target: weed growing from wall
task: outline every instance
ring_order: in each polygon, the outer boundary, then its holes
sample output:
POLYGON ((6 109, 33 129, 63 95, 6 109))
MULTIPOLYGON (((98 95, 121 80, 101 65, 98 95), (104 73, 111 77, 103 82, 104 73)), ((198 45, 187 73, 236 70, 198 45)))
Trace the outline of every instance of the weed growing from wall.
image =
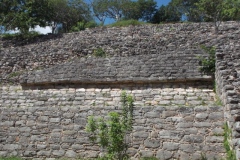
POLYGON ((99 57, 106 57, 107 56, 105 51, 101 48, 98 48, 94 50, 94 56, 99 57))
POLYGON ((229 128, 227 123, 225 123, 224 126, 224 148, 226 149, 227 157, 226 159, 229 160, 237 160, 236 157, 235 152, 232 150, 228 140, 231 138, 231 128, 229 128))
POLYGON ((212 75, 210 76, 216 77, 214 76, 215 74, 215 55, 216 51, 215 47, 207 47, 202 45, 201 48, 202 49, 208 54, 208 57, 198 57, 200 62, 201 68, 200 66, 200 71, 205 74, 212 75))
POLYGON ((105 157, 102 158, 105 159, 115 159, 122 160, 127 158, 128 157, 126 153, 128 146, 128 145, 125 141, 127 134, 132 130, 133 116, 133 98, 131 95, 127 95, 126 92, 122 92, 121 97, 122 108, 122 112, 120 113, 115 112, 111 112, 107 115, 109 116, 108 120, 102 118, 98 119, 92 116, 88 117, 88 121, 86 127, 86 131, 91 134, 90 135, 89 137, 92 142, 97 143, 100 147, 106 151, 105 157))

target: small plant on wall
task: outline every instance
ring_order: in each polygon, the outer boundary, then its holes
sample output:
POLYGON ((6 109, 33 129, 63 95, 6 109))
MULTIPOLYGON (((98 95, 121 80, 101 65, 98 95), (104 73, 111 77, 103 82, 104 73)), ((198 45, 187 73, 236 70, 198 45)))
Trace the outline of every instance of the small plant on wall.
POLYGON ((107 55, 105 51, 101 48, 98 48, 94 50, 94 56, 99 57, 104 57, 104 59, 107 55))
POLYGON ((211 75, 214 79, 215 75, 214 77, 215 73, 215 55, 216 51, 215 47, 207 47, 203 45, 202 44, 201 49, 205 50, 203 51, 205 52, 209 55, 206 57, 198 57, 200 62, 201 68, 200 66, 200 71, 205 74, 211 75))
POLYGON ((98 144, 102 149, 106 151, 106 153, 103 159, 115 159, 122 160, 127 158, 128 157, 126 153, 127 149, 128 149, 128 145, 125 141, 127 134, 132 130, 133 116, 133 97, 130 95, 126 94, 126 92, 122 92, 121 97, 122 107, 121 105, 122 109, 121 113, 113 112, 108 113, 109 118, 107 120, 102 118, 98 119, 92 116, 88 117, 88 121, 86 127, 86 131, 91 134, 90 135, 89 137, 91 141, 98 144))

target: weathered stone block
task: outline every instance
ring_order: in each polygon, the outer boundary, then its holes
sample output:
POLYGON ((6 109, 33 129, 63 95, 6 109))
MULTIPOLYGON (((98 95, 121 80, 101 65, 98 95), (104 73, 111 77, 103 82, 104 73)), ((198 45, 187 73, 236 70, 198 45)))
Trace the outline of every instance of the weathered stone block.
POLYGON ((222 136, 209 136, 207 137, 206 138, 206 142, 215 143, 223 143, 224 137, 222 136))
POLYGON ((141 132, 134 132, 133 135, 134 137, 139 138, 144 138, 144 139, 148 137, 149 135, 149 133, 144 131, 139 131, 141 132))
POLYGON ((72 150, 68 150, 65 155, 66 157, 71 158, 75 158, 77 154, 75 154, 77 153, 72 150))
POLYGON ((33 157, 37 155, 37 152, 35 151, 29 150, 31 151, 24 151, 23 156, 29 157, 33 157))
POLYGON ((57 157, 61 157, 64 156, 65 152, 64 150, 53 150, 52 154, 57 157))
POLYGON ((152 151, 142 150, 139 152, 141 158, 142 157, 153 157, 153 152, 152 151))
MULTIPOLYGON (((180 150, 188 153, 193 153, 194 151, 194 149, 193 144, 180 144, 179 146, 180 150)), ((195 145, 195 144, 194 143, 194 145, 195 145)))
POLYGON ((206 113, 197 113, 195 119, 198 121, 203 121, 207 119, 208 118, 208 114, 206 113))
POLYGON ((47 151, 41 150, 42 151, 38 151, 37 154, 39 156, 45 156, 49 157, 51 155, 51 151, 47 151))
POLYGON ((186 135, 183 137, 183 141, 191 143, 202 143, 204 141, 204 137, 200 135, 186 135))
POLYGON ((17 144, 7 144, 3 146, 3 148, 5 151, 10 150, 11 151, 21 149, 21 146, 17 144))
POLYGON ((163 142, 163 149, 164 149, 168 151, 174 151, 178 150, 180 144, 179 143, 169 142, 163 142))
POLYGON ((179 128, 190 128, 194 125, 193 124, 192 122, 182 122, 178 123, 176 127, 179 128))
POLYGON ((159 137, 165 139, 177 140, 181 140, 182 136, 183 138, 184 133, 181 131, 176 131, 168 130, 164 130, 159 132, 159 137))
POLYGON ((144 146, 148 148, 156 148, 160 146, 160 141, 157 139, 148 139, 144 141, 144 146))
POLYGON ((162 116, 164 118, 175 116, 177 113, 178 112, 172 111, 163 111, 162 116))
POLYGON ((172 153, 170 151, 158 150, 156 154, 156 157, 161 160, 167 160, 171 159, 172 155, 172 153))

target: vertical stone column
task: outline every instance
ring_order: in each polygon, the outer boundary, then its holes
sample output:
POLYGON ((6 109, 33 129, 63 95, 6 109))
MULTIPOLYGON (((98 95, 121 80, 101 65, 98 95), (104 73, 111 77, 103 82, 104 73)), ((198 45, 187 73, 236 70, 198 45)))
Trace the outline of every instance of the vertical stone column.
POLYGON ((227 123, 229 128, 231 128, 232 132, 231 138, 230 142, 229 142, 232 148, 236 153, 237 160, 238 159, 240 159, 240 154, 239 143, 238 145, 240 138, 240 94, 237 89, 235 83, 239 81, 238 74, 236 74, 236 70, 239 65, 238 63, 240 59, 240 57, 237 58, 239 59, 233 58, 237 53, 233 50, 234 47, 229 47, 223 50, 221 49, 217 49, 216 56, 216 82, 217 86, 216 90, 223 103, 224 107, 224 116, 225 120, 227 123))

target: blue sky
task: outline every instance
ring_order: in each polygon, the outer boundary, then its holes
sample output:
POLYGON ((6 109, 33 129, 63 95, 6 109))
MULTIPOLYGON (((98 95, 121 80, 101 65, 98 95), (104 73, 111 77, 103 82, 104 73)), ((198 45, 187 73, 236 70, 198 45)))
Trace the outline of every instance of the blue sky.
POLYGON ((156 0, 156 1, 158 5, 159 8, 161 5, 166 5, 172 0, 156 0))

